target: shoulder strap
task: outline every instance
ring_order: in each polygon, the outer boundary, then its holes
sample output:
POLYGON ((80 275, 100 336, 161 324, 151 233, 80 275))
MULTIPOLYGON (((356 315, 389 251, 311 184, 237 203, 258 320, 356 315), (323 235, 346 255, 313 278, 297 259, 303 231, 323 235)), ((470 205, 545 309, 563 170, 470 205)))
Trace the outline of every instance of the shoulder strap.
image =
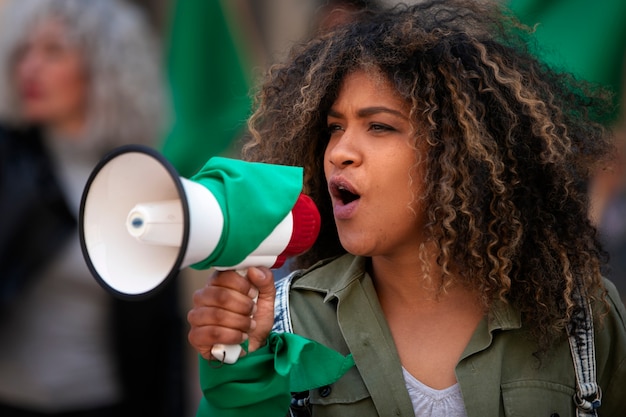
POLYGON ((574 401, 577 408, 577 417, 597 417, 597 410, 601 404, 601 390, 596 381, 596 368, 593 317, 592 310, 589 302, 585 302, 585 309, 581 311, 579 315, 584 320, 584 325, 580 325, 573 331, 569 331, 569 342, 574 364, 576 376, 576 392, 574 396, 574 401))
MULTIPOLYGON (((276 295, 274 313, 274 324, 272 330, 274 332, 282 332, 293 333, 289 303, 289 292, 291 284, 294 278, 299 275, 297 270, 275 283, 276 289, 276 295)), ((305 391, 300 393, 292 393, 291 403, 290 404, 288 417, 310 417, 312 414, 309 399, 309 392, 305 391)))
POLYGON ((274 311, 274 323, 272 331, 280 333, 284 332, 293 333, 293 330, 289 308, 289 290, 292 282, 298 271, 294 271, 286 277, 282 278, 276 282, 276 295, 274 311))

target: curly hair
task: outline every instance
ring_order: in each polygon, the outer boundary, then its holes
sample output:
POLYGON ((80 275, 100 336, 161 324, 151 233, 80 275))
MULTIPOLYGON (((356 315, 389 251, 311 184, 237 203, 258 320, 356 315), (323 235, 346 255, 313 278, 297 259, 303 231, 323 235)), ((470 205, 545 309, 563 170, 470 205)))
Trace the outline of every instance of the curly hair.
POLYGON ((323 153, 329 139, 325 119, 346 74, 362 68, 377 68, 411 106, 411 120, 418 131, 414 144, 426 142, 424 195, 420 197, 427 208, 429 237, 438 245, 444 284, 456 279, 481 293, 486 307, 500 299, 519 308, 535 340, 544 348, 576 326, 575 319, 583 307, 580 296, 603 298, 601 268, 606 256, 596 237, 596 230, 589 220, 587 184, 591 174, 612 152, 611 138, 601 122, 610 115, 609 93, 549 68, 529 53, 530 29, 517 22, 508 11, 495 4, 458 0, 440 0, 401 5, 379 13, 361 14, 355 22, 295 47, 288 62, 273 66, 256 96, 255 111, 249 121, 249 139, 242 151, 245 159, 305 167, 305 190, 317 203, 322 216, 322 230, 315 246, 298 260, 298 267, 304 267, 316 260, 344 253, 337 236, 323 169, 323 153))
POLYGON ((68 40, 80 51, 89 79, 86 140, 102 151, 127 143, 140 143, 154 145, 166 123, 167 110, 160 48, 156 36, 142 12, 131 4, 120 0, 16 0, 3 5, 0 26, 0 118, 5 122, 19 125, 23 123, 19 114, 18 97, 11 75, 17 54, 27 40, 27 36, 38 23, 46 19, 56 19, 61 22, 68 40))

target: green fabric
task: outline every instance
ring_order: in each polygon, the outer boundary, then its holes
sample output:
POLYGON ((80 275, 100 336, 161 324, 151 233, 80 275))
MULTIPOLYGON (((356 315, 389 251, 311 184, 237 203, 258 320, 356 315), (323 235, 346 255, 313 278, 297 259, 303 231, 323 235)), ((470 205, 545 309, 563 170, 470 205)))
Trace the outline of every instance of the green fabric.
POLYGON ((318 343, 294 334, 272 332, 266 346, 241 358, 234 365, 222 365, 216 361, 207 361, 200 357, 200 384, 204 395, 197 412, 198 417, 218 416, 223 417, 250 416, 261 417, 281 417, 287 414, 292 392, 299 392, 331 384, 341 378, 355 363, 350 355, 344 356, 318 343))
POLYGON ((624 71, 624 56, 626 52, 626 0, 603 0, 596 2, 585 0, 508 0, 508 6, 520 20, 530 26, 537 25, 535 35, 541 51, 538 55, 544 62, 572 73, 578 77, 607 87, 615 93, 615 103, 619 104, 620 94, 624 71))
POLYGON ((208 258, 193 265, 194 269, 207 269, 214 266, 234 266, 244 260, 274 229, 289 213, 295 204, 302 190, 303 176, 303 168, 262 163, 250 162, 220 157, 212 157, 191 180, 202 185, 211 191, 218 201, 224 216, 224 225, 222 235, 216 248, 208 258))
POLYGON ((249 95, 250 82, 247 75, 249 65, 241 58, 246 56, 241 52, 233 31, 229 26, 221 2, 217 0, 185 0, 176 2, 170 34, 167 66, 173 105, 173 125, 163 143, 162 152, 183 177, 187 177, 196 172, 210 157, 218 155, 227 149, 242 129, 249 114, 251 102, 249 95))

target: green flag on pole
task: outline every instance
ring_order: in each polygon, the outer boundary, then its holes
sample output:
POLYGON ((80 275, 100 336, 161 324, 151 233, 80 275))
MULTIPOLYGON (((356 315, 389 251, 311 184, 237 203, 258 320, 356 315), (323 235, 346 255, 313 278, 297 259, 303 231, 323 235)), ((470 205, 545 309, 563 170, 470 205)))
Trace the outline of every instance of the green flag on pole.
POLYGON ((218 0, 184 0, 176 1, 170 35, 167 66, 172 98, 173 114, 173 125, 164 140, 162 152, 182 176, 188 177, 196 172, 208 159, 225 151, 241 131, 249 114, 251 102, 249 95, 250 84, 247 73, 245 60, 224 12, 222 3, 218 0))

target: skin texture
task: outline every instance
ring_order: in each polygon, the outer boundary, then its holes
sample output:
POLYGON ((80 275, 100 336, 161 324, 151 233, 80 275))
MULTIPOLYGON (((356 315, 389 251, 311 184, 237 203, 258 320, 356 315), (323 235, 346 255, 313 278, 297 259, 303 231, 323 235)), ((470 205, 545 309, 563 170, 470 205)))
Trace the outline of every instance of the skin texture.
POLYGON ((67 40, 63 26, 59 21, 48 19, 39 23, 29 36, 23 48, 19 50, 15 63, 14 76, 19 95, 19 102, 24 119, 29 122, 48 126, 52 131, 68 136, 76 135, 82 131, 86 119, 87 75, 81 59, 80 51, 67 40))

